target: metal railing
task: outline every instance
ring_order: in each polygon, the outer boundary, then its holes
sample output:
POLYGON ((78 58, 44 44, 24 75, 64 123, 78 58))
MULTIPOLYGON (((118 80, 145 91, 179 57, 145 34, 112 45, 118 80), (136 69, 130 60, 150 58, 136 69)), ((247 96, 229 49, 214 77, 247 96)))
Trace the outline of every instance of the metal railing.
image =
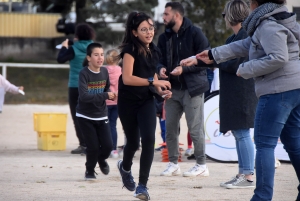
POLYGON ((0 63, 0 67, 2 67, 2 75, 5 79, 6 78, 7 72, 7 67, 11 67, 28 68, 52 68, 56 69, 58 68, 62 68, 66 69, 69 68, 69 64, 45 64, 27 63, 0 63))

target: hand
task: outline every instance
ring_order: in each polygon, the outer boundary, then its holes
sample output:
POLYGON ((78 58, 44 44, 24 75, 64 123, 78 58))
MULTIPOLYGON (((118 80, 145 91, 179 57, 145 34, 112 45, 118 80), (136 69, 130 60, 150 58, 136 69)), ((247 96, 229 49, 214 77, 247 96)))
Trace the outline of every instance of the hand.
POLYGON ((153 84, 156 88, 171 89, 171 85, 169 81, 163 80, 155 80, 154 79, 153 84))
POLYGON ((168 99, 172 97, 172 92, 169 90, 163 90, 165 91, 160 90, 158 93, 159 95, 163 97, 163 98, 167 100, 168 99))
POLYGON ((197 63, 198 63, 196 58, 189 57, 191 58, 187 58, 180 61, 180 65, 183 66, 188 66, 197 65, 197 63))
POLYGON ((182 66, 178 66, 174 69, 173 70, 170 74, 175 75, 173 76, 178 76, 182 74, 182 66))
POLYGON ((204 51, 196 55, 196 57, 197 59, 202 61, 207 64, 212 64, 213 62, 213 60, 210 60, 208 54, 208 50, 204 50, 204 51))
POLYGON ((117 97, 115 93, 113 92, 107 92, 109 97, 108 99, 111 100, 115 100, 116 96, 117 97))
POLYGON ((24 87, 22 86, 20 86, 19 89, 20 90, 24 91, 24 87))
POLYGON ((69 40, 67 38, 66 40, 62 42, 62 46, 66 47, 67 49, 68 47, 68 42, 69 40))
POLYGON ((161 68, 159 74, 160 78, 165 79, 169 77, 165 74, 166 72, 166 68, 161 68))

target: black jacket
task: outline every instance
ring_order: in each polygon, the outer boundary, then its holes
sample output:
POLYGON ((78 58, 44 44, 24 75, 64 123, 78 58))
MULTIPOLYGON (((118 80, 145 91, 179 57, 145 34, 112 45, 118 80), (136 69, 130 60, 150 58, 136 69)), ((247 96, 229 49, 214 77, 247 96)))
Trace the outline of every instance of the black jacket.
POLYGON ((179 76, 174 76, 169 74, 175 67, 179 66, 181 60, 189 57, 206 50, 210 49, 210 45, 207 38, 205 37, 200 28, 194 26, 189 19, 184 17, 182 25, 177 33, 173 32, 172 29, 166 29, 164 33, 159 36, 158 43, 158 47, 161 51, 162 56, 161 56, 159 65, 158 66, 158 73, 163 66, 167 69, 166 73, 169 77, 169 81, 174 89, 187 89, 191 97, 202 94, 209 89, 209 86, 206 73, 206 67, 210 67, 213 65, 208 65, 202 62, 203 61, 198 61, 198 65, 189 67, 183 67, 183 73, 179 76))
MULTIPOLYGON (((244 129, 253 128, 254 124, 255 113, 257 102, 257 98, 255 94, 254 79, 245 79, 236 75, 236 71, 241 63, 249 59, 244 57, 230 60, 224 63, 216 64, 220 71, 220 98, 219 102, 220 122, 220 130, 223 134, 230 130, 244 129)), ((226 41, 226 45, 227 44, 249 37, 244 29, 240 29, 240 31, 235 35, 230 36, 226 41)))

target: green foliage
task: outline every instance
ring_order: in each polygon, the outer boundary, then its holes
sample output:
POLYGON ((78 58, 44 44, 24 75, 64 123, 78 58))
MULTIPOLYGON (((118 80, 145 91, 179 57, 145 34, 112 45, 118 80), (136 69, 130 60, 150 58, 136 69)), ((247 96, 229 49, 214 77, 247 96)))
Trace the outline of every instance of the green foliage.
POLYGON ((208 0, 210 1, 202 0, 181 0, 182 4, 184 5, 187 17, 192 20, 194 24, 200 27, 210 42, 212 48, 224 44, 227 38, 232 34, 232 30, 227 30, 226 27, 225 22, 221 15, 224 9, 225 3, 226 5, 227 0, 208 0))
POLYGON ((24 86, 25 92, 25 96, 17 95, 6 93, 5 100, 5 104, 14 103, 21 103, 50 104, 67 104, 68 96, 68 79, 69 69, 58 69, 20 68, 7 68, 7 79, 13 84, 17 86, 24 86))
POLYGON ((102 41, 109 44, 115 44, 119 45, 122 40, 123 33, 118 32, 114 32, 109 28, 108 24, 112 22, 105 21, 107 17, 111 17, 114 22, 123 23, 125 24, 127 17, 128 13, 135 11, 140 11, 149 14, 153 15, 152 9, 158 5, 158 0, 134 0, 123 2, 115 0, 111 0, 109 1, 101 1, 102 3, 97 6, 94 5, 89 2, 83 12, 85 13, 86 18, 92 17, 98 20, 94 27, 97 33, 97 40, 102 41))

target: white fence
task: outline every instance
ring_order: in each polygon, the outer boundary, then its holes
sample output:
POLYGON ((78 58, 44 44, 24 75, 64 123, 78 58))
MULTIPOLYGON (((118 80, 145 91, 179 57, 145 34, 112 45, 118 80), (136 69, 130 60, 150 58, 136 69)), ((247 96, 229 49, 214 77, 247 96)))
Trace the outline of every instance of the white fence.
POLYGON ((62 68, 69 68, 69 65, 67 64, 44 64, 28 63, 0 63, 0 67, 2 67, 2 75, 5 79, 6 78, 7 72, 7 68, 10 67, 29 68, 55 68, 53 69, 62 68))

